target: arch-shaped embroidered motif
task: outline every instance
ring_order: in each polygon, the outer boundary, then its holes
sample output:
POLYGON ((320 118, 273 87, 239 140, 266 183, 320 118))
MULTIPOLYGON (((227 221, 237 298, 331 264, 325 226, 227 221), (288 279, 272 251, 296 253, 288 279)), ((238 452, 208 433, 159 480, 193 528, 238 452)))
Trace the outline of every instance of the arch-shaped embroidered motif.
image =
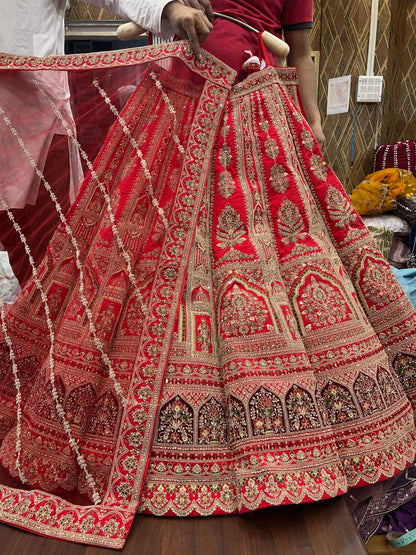
POLYGON ((172 399, 165 403, 161 408, 158 421, 157 440, 158 443, 163 443, 183 445, 193 444, 194 434, 193 430, 194 426, 194 411, 192 407, 178 395, 172 399))
POLYGON ((361 302, 367 310, 367 311, 382 308, 399 299, 404 293, 400 286, 390 279, 390 270, 388 265, 385 260, 381 258, 381 254, 377 257, 376 253, 363 249, 354 272, 354 284, 355 288, 358 292, 361 302))
POLYGON ((245 337, 260 333, 269 333, 273 330, 280 334, 282 333, 282 327, 266 293, 258 287, 248 283, 242 278, 234 276, 232 284, 227 284, 218 302, 220 307, 218 311, 218 327, 224 339, 235 337, 245 337))
POLYGON ((318 411, 312 394, 304 388, 294 384, 287 393, 285 399, 285 403, 288 415, 290 430, 293 431, 297 431, 316 428, 320 427, 320 421, 318 415, 318 411))
POLYGON ((85 383, 71 391, 65 403, 65 410, 66 418, 69 423, 82 427, 87 423, 88 413, 94 405, 96 394, 94 389, 91 383, 85 383))
POLYGON ((416 356, 409 353, 398 352, 394 358, 392 366, 396 373, 404 390, 408 391, 416 388, 416 356))
POLYGON ((229 395, 227 402, 227 422, 228 440, 231 444, 248 437, 248 428, 246 412, 243 402, 232 395, 229 395))
POLYGON ((114 333, 115 329, 121 309, 121 306, 119 302, 113 302, 109 299, 105 299, 102 304, 100 308, 99 312, 94 323, 97 334, 103 341, 109 341, 114 333))
MULTIPOLYGON (((48 379, 42 392, 39 397, 38 403, 36 407, 36 414, 45 419, 52 421, 59 421, 60 419, 56 409, 56 402, 52 393, 52 384, 49 379, 48 379)), ((65 397, 65 386, 61 376, 56 376, 54 382, 55 388, 57 393, 58 401, 62 404, 65 397)))
POLYGON ((369 415, 385 407, 384 402, 380 391, 375 381, 369 375, 360 372, 354 383, 354 392, 364 415, 369 415))
POLYGON ((312 270, 306 269, 299 275, 293 285, 291 293, 292 306, 293 306, 300 326, 303 333, 331 326, 349 321, 358 315, 347 292, 341 282, 332 275, 322 271, 315 267, 312 270))
POLYGON ((359 411, 354 401, 353 396, 347 387, 331 380, 321 389, 321 396, 331 424, 333 425, 357 419, 359 416, 359 411))
POLYGON ((192 291, 191 300, 192 304, 201 304, 206 305, 210 300, 210 295, 208 291, 203 287, 202 286, 198 286, 192 291))
POLYGON ((251 396, 249 403, 249 411, 252 429, 254 436, 283 433, 286 431, 285 427, 282 404, 278 396, 274 393, 262 386, 251 396))
POLYGON ((112 291, 118 296, 120 292, 124 292, 128 290, 130 283, 129 278, 127 274, 124 270, 119 270, 109 277, 106 287, 110 295, 112 291))
POLYGON ((377 371, 377 381, 382 393, 385 402, 388 407, 393 404, 400 399, 400 395, 398 390, 397 385, 398 378, 391 372, 380 366, 377 371))
POLYGON ((115 433, 118 418, 119 408, 119 403, 115 395, 111 391, 107 391, 99 397, 92 409, 88 418, 87 429, 88 432, 94 435, 98 435, 106 437, 113 437, 115 433))
POLYGON ((127 225, 127 231, 132 239, 136 239, 140 238, 143 233, 145 223, 145 219, 149 209, 150 202, 149 195, 145 194, 140 195, 140 196, 133 212, 131 215, 127 225))
POLYGON ((198 444, 211 444, 215 443, 224 444, 226 443, 226 426, 225 411, 220 402, 213 397, 211 397, 208 401, 201 406, 198 416, 198 444))

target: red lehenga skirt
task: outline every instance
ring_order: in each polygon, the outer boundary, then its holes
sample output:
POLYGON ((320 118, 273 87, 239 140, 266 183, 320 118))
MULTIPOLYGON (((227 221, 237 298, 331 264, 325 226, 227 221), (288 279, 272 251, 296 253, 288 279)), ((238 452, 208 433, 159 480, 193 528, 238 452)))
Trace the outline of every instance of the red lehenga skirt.
MULTIPOLYGON (((1 461, 0 520, 45 535, 121 549, 136 512, 184 516, 235 513, 275 505, 317 501, 390 477, 415 460, 413 410, 416 380, 415 313, 336 178, 323 159, 298 105, 295 70, 267 68, 232 87, 234 72, 208 55, 197 65, 185 42, 156 47, 45 60, 0 57, 2 71, 67 70, 70 77, 79 134, 76 139, 87 174, 76 201, 58 229, 39 268, 3 321, 0 396, 1 461)), ((11 141, 19 134, 12 124, 11 141)))

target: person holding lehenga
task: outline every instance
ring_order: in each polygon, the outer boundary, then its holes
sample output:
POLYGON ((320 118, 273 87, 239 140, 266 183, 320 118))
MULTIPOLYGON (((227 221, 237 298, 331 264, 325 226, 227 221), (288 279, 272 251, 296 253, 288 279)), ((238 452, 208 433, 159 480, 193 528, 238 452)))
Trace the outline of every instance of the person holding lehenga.
MULTIPOLYGON (((318 501, 394 476, 415 459, 413 404, 415 399, 416 314, 319 149, 325 140, 302 73, 309 72, 307 37, 313 16, 311 0, 260 2, 221 0, 193 2, 169 2, 165 9, 198 10, 210 33, 196 59, 186 40, 128 51, 50 59, 0 58, 1 71, 64 69, 83 83, 76 144, 89 169, 75 202, 54 235, 46 255, 2 324, 0 403, 1 456, 0 520, 43 534, 108 547, 122 548, 136 511, 157 515, 194 516, 237 513, 275 505, 318 501), (214 11, 279 36, 283 29, 292 49, 287 67, 281 68, 258 34, 226 18, 214 16, 214 11), (106 109, 113 118, 99 142, 102 147, 94 160, 82 146, 84 119, 98 124, 106 109), (124 106, 119 101, 119 92, 132 83, 139 83, 124 106), (289 64, 298 63, 303 109, 298 93, 296 70, 289 64)), ((193 18, 187 34, 201 31, 193 18)), ((149 20, 147 27, 154 32, 156 23, 149 20)))

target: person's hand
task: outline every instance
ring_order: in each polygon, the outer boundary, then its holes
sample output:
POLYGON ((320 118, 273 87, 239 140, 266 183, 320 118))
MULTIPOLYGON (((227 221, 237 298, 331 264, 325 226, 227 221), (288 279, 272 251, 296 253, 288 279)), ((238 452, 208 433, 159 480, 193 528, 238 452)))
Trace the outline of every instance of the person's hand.
POLYGON ((204 10, 211 6, 208 0, 203 0, 199 2, 196 0, 186 0, 187 4, 191 3, 200 7, 196 8, 174 1, 168 3, 165 7, 162 14, 162 19, 166 19, 169 23, 174 32, 179 38, 184 39, 188 38, 191 44, 193 50, 197 58, 201 57, 200 47, 199 44, 204 42, 213 28, 212 24, 209 20, 204 10))
POLYGON ((204 11, 210 22, 214 22, 214 16, 213 9, 209 0, 182 0, 182 3, 186 6, 190 7, 204 11))
POLYGON ((320 121, 319 123, 311 124, 310 125, 311 128, 317 142, 322 153, 323 154, 325 154, 326 142, 326 138, 323 132, 322 127, 320 121))

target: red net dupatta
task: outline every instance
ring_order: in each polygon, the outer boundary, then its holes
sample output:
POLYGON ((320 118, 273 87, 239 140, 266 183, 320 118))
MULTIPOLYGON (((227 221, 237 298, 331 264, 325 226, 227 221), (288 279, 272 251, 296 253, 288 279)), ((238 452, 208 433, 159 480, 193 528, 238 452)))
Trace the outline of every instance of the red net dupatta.
POLYGON ((165 366, 195 226, 221 113, 235 73, 207 55, 197 66, 188 45, 180 43, 114 52, 41 59, 0 55, 0 131, 2 150, 2 218, 10 220, 11 243, 23 243, 22 255, 30 276, 19 300, 8 314, 1 350, 0 427, 3 440, 1 457, 6 472, 0 491, 0 520, 45 535, 115 548, 122 548, 141 496, 164 373, 157 370, 165 366), (41 190, 47 191, 47 211, 41 219, 56 211, 53 241, 34 259, 28 261, 36 242, 18 219, 41 190), (67 185, 75 174, 72 208, 60 202, 56 182, 67 174, 67 185), (66 153, 50 172, 46 164, 53 137, 66 153), (26 196, 18 195, 20 184, 25 183, 26 196))

